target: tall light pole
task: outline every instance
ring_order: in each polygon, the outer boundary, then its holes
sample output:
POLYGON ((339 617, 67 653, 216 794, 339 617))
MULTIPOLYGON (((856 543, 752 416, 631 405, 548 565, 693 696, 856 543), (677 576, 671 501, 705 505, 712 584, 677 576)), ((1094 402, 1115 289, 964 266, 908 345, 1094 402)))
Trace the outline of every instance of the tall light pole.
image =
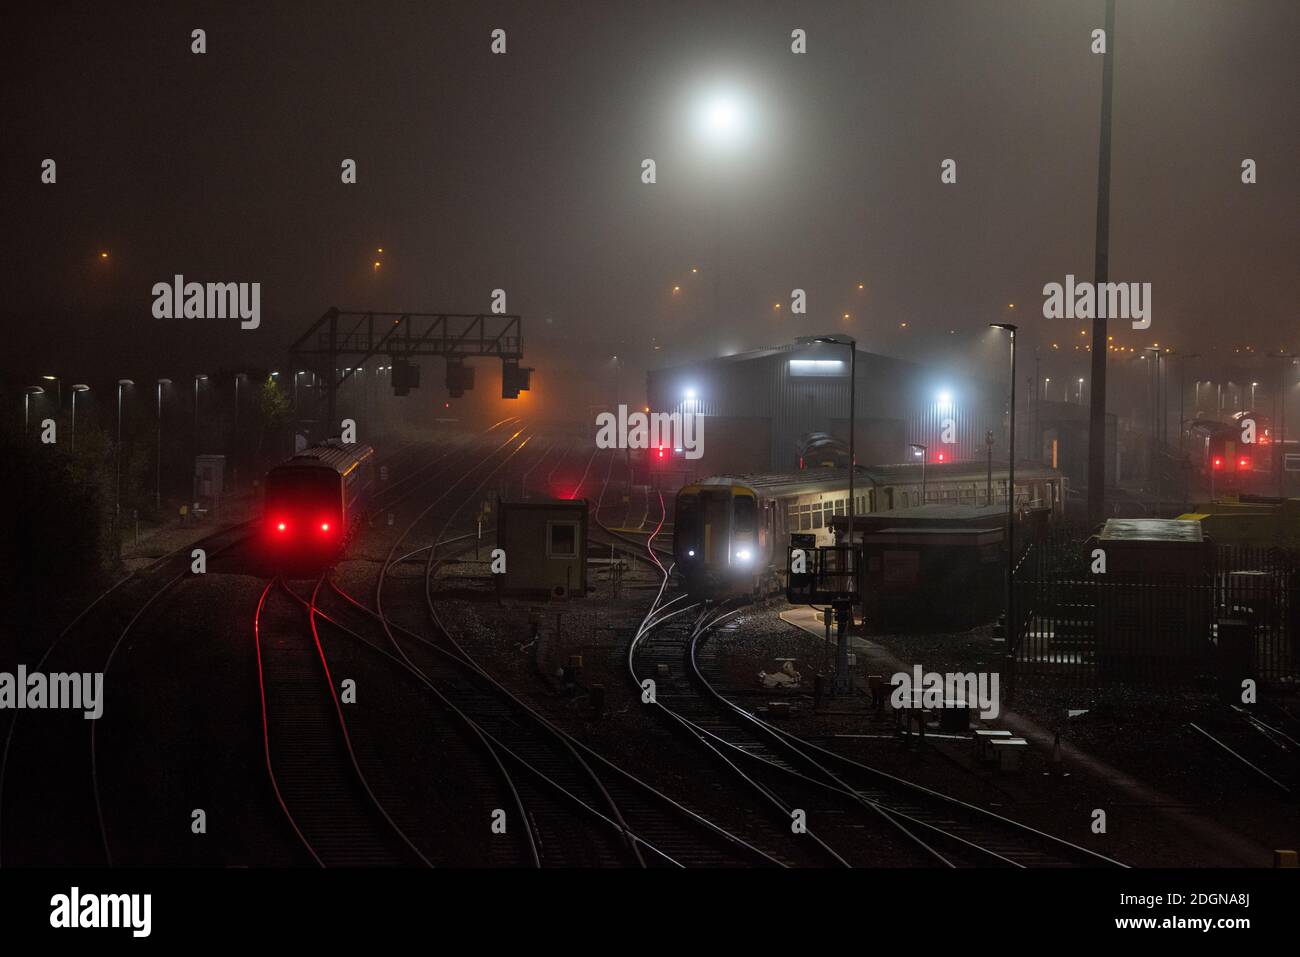
MULTIPOLYGON (((1184 455, 1185 447, 1185 385, 1186 363, 1185 361, 1178 366, 1180 371, 1179 382, 1179 457, 1181 462, 1184 455)), ((1199 353, 1176 353, 1167 357, 1172 359, 1188 360, 1201 357, 1199 353)), ((1197 406, 1199 404, 1199 392, 1200 380, 1198 379, 1194 385, 1197 406)))
POLYGON ((236 489, 238 485, 239 439, 238 427, 239 411, 239 389, 240 381, 246 373, 236 373, 234 379, 234 404, 232 450, 232 484, 236 489))
POLYGON ((1152 475, 1155 484, 1156 500, 1158 510, 1163 486, 1163 473, 1160 465, 1164 455, 1164 444, 1161 437, 1160 388, 1161 361, 1167 350, 1154 346, 1144 348, 1144 353, 1151 353, 1155 359, 1153 372, 1152 405, 1152 475))
POLYGON ((70 451, 75 453, 75 444, 76 400, 78 393, 89 391, 89 386, 85 384, 75 384, 71 386, 72 395, 71 398, 71 432, 70 451))
POLYGON ((194 435, 195 449, 196 455, 198 450, 199 404, 199 383, 208 379, 207 374, 195 374, 193 378, 194 390, 194 435))
POLYGON ((61 409, 61 378, 53 375, 43 375, 42 378, 46 381, 51 381, 55 383, 56 391, 56 411, 55 409, 56 418, 61 409))
POLYGON ((117 422, 116 467, 115 520, 115 539, 120 531, 121 448, 122 442, 122 403, 123 389, 134 385, 133 381, 128 379, 119 379, 117 390, 117 422))
MULTIPOLYGON (((1277 390, 1278 396, 1278 437, 1274 447, 1278 450, 1275 456, 1278 460, 1278 495, 1283 498, 1286 494, 1285 481, 1286 474, 1285 429, 1285 409, 1287 397, 1287 392, 1283 367, 1279 369, 1277 390)), ((1286 359, 1293 363, 1296 359, 1300 358, 1300 354, 1281 351, 1267 354, 1269 358, 1286 359)))
POLYGON ((1013 608, 1014 604, 1013 575, 1015 556, 1015 513, 1014 509, 1015 495, 1015 410, 1016 358, 1015 340, 1018 326, 1010 323, 989 323, 990 327, 1008 332, 1010 340, 1010 406, 1009 429, 1009 474, 1007 486, 1007 528, 1008 558, 1006 578, 1006 627, 1005 636, 1009 652, 1014 653, 1019 630, 1014 625, 1013 608))
POLYGON ((161 498, 160 494, 161 484, 162 408, 162 391, 164 386, 170 386, 173 382, 168 378, 158 378, 157 383, 157 451, 156 474, 156 489, 155 502, 156 510, 161 514, 161 498))
MULTIPOLYGON (((850 560, 849 565, 856 591, 859 576, 855 540, 855 471, 856 467, 855 442, 856 388, 856 339, 846 336, 815 336, 811 337, 801 337, 795 341, 801 344, 822 344, 846 346, 849 350, 849 400, 849 445, 847 523, 850 560)), ((837 651, 836 671, 833 682, 833 688, 836 694, 851 693, 852 685, 848 670, 848 652, 850 631, 854 623, 854 611, 851 605, 845 610, 837 609, 839 629, 837 651)))
MULTIPOLYGON (((1108 281, 1113 77, 1115 46, 1115 0, 1106 0, 1104 31, 1107 52, 1103 53, 1097 202, 1096 215, 1094 282, 1099 285, 1108 281)), ((1105 506, 1106 415, 1107 379, 1107 321, 1103 310, 1099 310, 1092 327, 1091 384, 1089 427, 1088 477, 1088 506, 1089 522, 1094 526, 1104 520, 1105 506)))
POLYGON ((29 421, 30 417, 29 410, 31 397, 35 395, 44 395, 44 389, 39 386, 28 386, 24 392, 24 437, 29 433, 29 421))
POLYGON ((921 506, 927 505, 926 484, 926 462, 928 455, 928 448, 926 445, 917 443, 910 443, 909 447, 920 453, 922 469, 921 474, 921 506))

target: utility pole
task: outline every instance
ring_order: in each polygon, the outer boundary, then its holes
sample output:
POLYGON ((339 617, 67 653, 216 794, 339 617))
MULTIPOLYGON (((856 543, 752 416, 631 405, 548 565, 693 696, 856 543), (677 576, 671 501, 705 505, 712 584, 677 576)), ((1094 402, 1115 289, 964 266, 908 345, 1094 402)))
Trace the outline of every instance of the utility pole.
MULTIPOLYGON (((1096 525, 1105 518, 1106 405, 1107 387, 1107 319, 1099 307, 1093 322, 1091 361, 1091 382, 1088 467, 1088 512, 1090 524, 1096 525)), ((1115 0, 1106 0, 1104 29, 1106 48, 1103 61, 1094 280, 1099 285, 1108 281, 1113 73, 1113 62, 1115 47, 1115 0)))

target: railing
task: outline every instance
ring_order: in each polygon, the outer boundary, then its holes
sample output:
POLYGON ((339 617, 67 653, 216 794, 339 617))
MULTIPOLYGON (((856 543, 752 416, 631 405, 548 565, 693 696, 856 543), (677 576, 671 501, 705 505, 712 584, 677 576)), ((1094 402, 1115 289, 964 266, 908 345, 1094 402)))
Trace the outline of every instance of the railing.
POLYGON ((1110 681, 1175 684, 1216 673, 1226 653, 1219 640, 1221 622, 1239 620, 1248 638, 1251 676, 1262 682, 1290 682, 1300 677, 1300 563, 1294 553, 1278 548, 1213 546, 1208 570, 1193 580, 1175 581, 1160 577, 1159 570, 1118 580, 1090 572, 1085 541, 1060 541, 1032 544, 1015 571, 1015 625, 1010 643, 1017 675, 1088 686, 1110 681))

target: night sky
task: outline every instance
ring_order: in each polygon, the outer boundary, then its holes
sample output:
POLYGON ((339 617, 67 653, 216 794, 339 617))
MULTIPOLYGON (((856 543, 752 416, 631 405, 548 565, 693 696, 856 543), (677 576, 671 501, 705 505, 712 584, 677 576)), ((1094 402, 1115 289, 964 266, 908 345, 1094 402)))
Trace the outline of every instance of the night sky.
MULTIPOLYGON (((0 33, 3 212, 5 382, 20 385, 51 368, 69 377, 183 374, 219 366, 277 367, 289 342, 327 307, 484 312, 496 286, 524 319, 526 360, 545 376, 626 355, 629 374, 698 349, 738 351, 827 330, 855 334, 864 347, 912 358, 994 360, 986 326, 1015 302, 1030 345, 1078 344, 1080 324, 1041 319, 1042 284, 1092 273, 1102 58, 1088 51, 1103 2, 684 3, 532 3, 35 5, 0 33), (150 287, 178 272, 193 280, 261 282, 263 325, 249 333, 230 320, 154 320, 150 287), (749 140, 721 150, 700 142, 692 116, 700 99, 721 87, 737 91, 753 112, 749 140), (808 290, 809 316, 789 316, 789 290, 808 290), (712 323, 712 271, 720 266, 721 322, 712 323), (940 161, 957 159, 958 184, 940 184, 940 161), (57 159, 58 185, 39 182, 43 158, 57 159), (342 159, 358 161, 358 185, 340 183, 342 159), (507 30, 507 55, 490 54, 490 31, 507 30), (808 53, 790 53, 792 29, 807 30, 808 53), (643 158, 657 160, 657 184, 639 182, 643 158), (190 53, 193 28, 207 30, 207 54, 190 53)), ((1111 279, 1153 282, 1154 324, 1147 334, 1111 329, 1126 345, 1172 344, 1183 350, 1297 349, 1298 203, 1300 3, 1119 0, 1116 33, 1111 279), (1257 160, 1259 183, 1241 184, 1240 162, 1257 160)))

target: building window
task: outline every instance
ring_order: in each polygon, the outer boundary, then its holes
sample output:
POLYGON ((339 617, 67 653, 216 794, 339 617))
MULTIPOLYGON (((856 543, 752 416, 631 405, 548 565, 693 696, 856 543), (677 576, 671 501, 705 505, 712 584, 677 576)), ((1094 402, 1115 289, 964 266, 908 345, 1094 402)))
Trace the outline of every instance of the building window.
POLYGON ((579 524, 575 522, 548 521, 547 526, 547 558, 553 558, 570 559, 578 557, 578 546, 579 524))

